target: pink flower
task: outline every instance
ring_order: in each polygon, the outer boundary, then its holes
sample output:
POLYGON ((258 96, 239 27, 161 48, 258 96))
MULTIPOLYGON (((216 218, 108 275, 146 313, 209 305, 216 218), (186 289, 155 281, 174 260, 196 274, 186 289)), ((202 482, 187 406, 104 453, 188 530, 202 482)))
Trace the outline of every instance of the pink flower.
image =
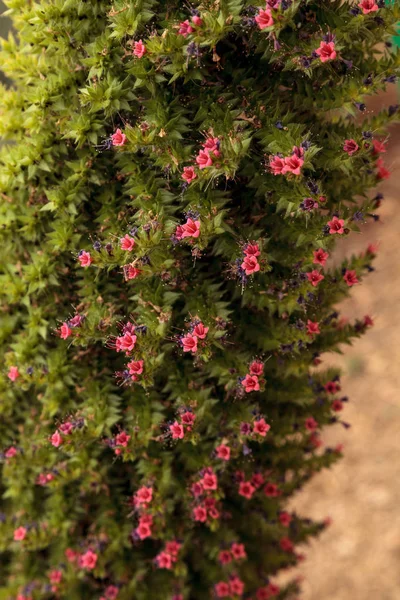
POLYGON ((131 436, 127 435, 125 431, 123 431, 116 435, 115 440, 116 445, 126 447, 128 443, 131 438, 131 436))
POLYGON ((327 224, 330 228, 329 233, 332 234, 343 234, 344 232, 344 227, 345 221, 342 219, 337 218, 339 217, 334 216, 331 221, 330 220, 327 224))
POLYGON ((264 363, 263 363, 259 361, 254 361, 250 364, 249 371, 250 369, 250 374, 253 375, 261 376, 263 373, 264 367, 264 363))
POLYGON ((210 468, 208 473, 207 471, 201 480, 201 483, 204 490, 217 490, 218 485, 218 481, 217 477, 214 472, 210 468))
POLYGON ((15 447, 11 446, 6 450, 5 454, 4 454, 6 458, 13 458, 17 453, 17 451, 15 447))
POLYGON ((373 153, 376 154, 385 153, 386 151, 386 146, 384 143, 377 139, 374 139, 373 142, 373 153))
POLYGON ((126 140, 126 135, 118 128, 115 133, 111 135, 112 143, 115 146, 122 146, 125 144, 126 140))
POLYGON ((230 591, 232 595, 235 595, 242 596, 244 589, 244 583, 236 576, 235 576, 230 579, 230 591))
POLYGON ((332 403, 332 410, 336 412, 343 410, 343 402, 339 399, 335 399, 332 403))
POLYGON ((140 40, 134 43, 134 48, 133 55, 138 58, 142 58, 146 52, 146 48, 142 40, 140 40))
POLYGON ((132 250, 135 245, 135 240, 127 234, 120 240, 121 244, 121 249, 127 251, 132 251, 132 250))
POLYGON ((265 437, 267 432, 270 430, 270 425, 266 423, 265 419, 263 418, 262 418, 255 421, 253 429, 253 432, 263 437, 265 437))
POLYGON ((344 275, 343 278, 346 283, 350 287, 358 283, 359 283, 356 272, 355 270, 346 270, 344 275))
POLYGON ((252 256, 256 257, 260 255, 260 252, 259 245, 255 243, 253 244, 249 243, 243 248, 244 254, 247 256, 252 256))
POLYGON ((83 568, 90 570, 94 569, 96 565, 98 557, 97 554, 90 550, 87 551, 87 552, 80 556, 80 566, 83 568))
POLYGON ((27 529, 26 528, 21 526, 21 527, 18 528, 14 530, 14 532, 13 536, 15 541, 21 541, 25 539, 27 533, 27 529))
POLYGON ((320 249, 314 251, 313 254, 313 264, 319 264, 323 266, 324 266, 326 262, 329 257, 329 253, 324 251, 321 247, 320 249))
POLYGON ((197 238, 199 237, 200 233, 200 226, 201 224, 199 220, 193 221, 192 219, 188 218, 186 222, 182 227, 182 238, 190 237, 197 238))
POLYGON ((285 160, 278 156, 276 155, 269 158, 269 165, 273 174, 276 175, 283 174, 287 171, 286 170, 285 160))
POLYGON ((76 561, 78 554, 77 552, 70 548, 67 548, 64 553, 65 557, 67 558, 68 562, 73 563, 76 561))
POLYGON ((51 437, 51 443, 54 447, 58 448, 62 443, 63 442, 62 437, 58 431, 57 429, 56 431, 51 437))
POLYGON ((66 322, 64 322, 61 326, 59 331, 60 337, 60 338, 65 340, 66 339, 72 334, 72 330, 71 330, 66 322))
POLYGON ((221 564, 227 564, 231 563, 233 559, 232 555, 229 550, 221 550, 218 555, 218 559, 221 564))
POLYGON ((338 392, 341 388, 339 384, 337 382, 333 381, 328 381, 324 386, 324 388, 328 394, 334 394, 338 392))
POLYGON ((229 597, 231 594, 229 584, 221 581, 222 582, 218 582, 215 586, 215 591, 217 598, 222 598, 229 597))
POLYGON ((239 494, 244 497, 250 500, 256 490, 256 488, 249 482, 244 481, 240 483, 239 488, 239 494))
POLYGON ((184 337, 180 340, 183 346, 183 351, 186 352, 190 352, 194 353, 197 352, 198 347, 197 346, 198 342, 198 338, 189 333, 184 337))
POLYGON ((138 536, 141 540, 143 540, 149 537, 151 537, 152 533, 150 525, 148 523, 140 522, 137 528, 136 527, 136 532, 138 536))
POLYGON ((251 482, 257 489, 264 483, 264 478, 262 474, 260 473, 255 473, 252 475, 251 482))
POLYGON ((366 327, 370 327, 374 325, 374 323, 373 319, 369 315, 365 315, 363 321, 364 326, 366 327))
POLYGON ((386 179, 390 178, 391 173, 390 172, 384 165, 383 161, 380 157, 376 163, 377 169, 378 169, 377 174, 378 179, 386 179))
POLYGON ((84 318, 83 316, 79 315, 75 315, 69 322, 70 327, 80 327, 84 318))
POLYGON ((212 166, 213 162, 209 152, 204 150, 200 150, 199 153, 196 158, 196 162, 199 166, 200 169, 204 169, 204 168, 212 166))
POLYGON ((242 380, 241 385, 245 387, 245 391, 248 393, 254 391, 258 391, 260 388, 258 380, 258 377, 254 375, 247 374, 245 378, 242 380))
POLYGON ((295 154, 293 154, 293 155, 284 159, 285 165, 283 173, 290 172, 296 175, 300 175, 301 167, 302 167, 304 163, 304 159, 303 159, 299 157, 295 154))
POLYGON ((221 154, 219 150, 220 142, 219 138, 218 137, 212 138, 214 137, 209 137, 203 145, 203 149, 208 153, 213 153, 214 157, 219 157, 221 154))
POLYGON ((313 322, 310 320, 308 320, 307 323, 307 334, 311 336, 313 335, 320 334, 319 323, 317 322, 313 322))
POLYGON ((193 330, 193 333, 197 338, 201 339, 205 339, 206 336, 209 330, 209 328, 204 326, 204 324, 200 322, 201 323, 196 324, 196 325, 193 330))
POLYGON ((259 13, 258 14, 255 18, 256 23, 257 22, 259 29, 263 30, 264 29, 273 25, 274 23, 271 12, 269 10, 265 9, 260 9, 259 13))
POLYGON ((288 513, 284 511, 282 512, 280 512, 278 517, 279 521, 284 527, 288 527, 292 520, 292 516, 288 513))
POLYGON ((379 8, 375 0, 362 0, 358 5, 358 7, 362 10, 363 14, 367 14, 371 12, 374 12, 379 10, 379 8))
POLYGON ((129 281, 130 280, 137 278, 142 272, 141 270, 131 265, 129 265, 125 272, 126 273, 126 277, 129 281))
POLYGON ((256 257, 252 256, 248 256, 246 255, 242 264, 241 263, 241 268, 245 271, 246 275, 249 275, 259 271, 260 270, 260 266, 258 262, 256 257))
POLYGON ((10 380, 14 382, 20 375, 19 371, 17 366, 11 366, 9 369, 8 373, 7 375, 10 380))
POLYGON ((49 574, 49 579, 52 584, 56 584, 61 582, 62 578, 62 571, 58 570, 51 570, 49 574))
POLYGON ((193 509, 193 517, 195 521, 202 522, 206 522, 207 518, 207 513, 206 509, 202 506, 198 506, 193 509))
POLYGON ((231 551, 233 556, 235 560, 245 559, 248 557, 247 556, 244 545, 240 543, 233 543, 231 546, 231 551))
POLYGON ((69 435, 72 431, 73 430, 73 426, 71 422, 66 422, 62 424, 61 424, 59 428, 61 432, 65 435, 69 435))
POLYGON ((184 430, 183 426, 176 421, 174 423, 169 426, 172 435, 172 439, 183 439, 184 437, 184 430))
POLYGON ((305 426, 308 431, 314 431, 318 428, 318 424, 316 420, 312 417, 308 417, 305 421, 305 426))
POLYGON ((184 20, 186 21, 180 23, 179 26, 178 34, 180 34, 184 36, 185 37, 194 31, 189 21, 190 20, 184 20))
POLYGON ((344 152, 348 153, 349 157, 356 153, 359 149, 359 147, 357 143, 356 143, 354 139, 346 139, 343 148, 344 152))
POLYGON ((148 486, 142 486, 136 493, 134 499, 136 505, 146 505, 150 503, 153 497, 153 488, 148 486))
POLYGON ((183 237, 183 235, 184 231, 182 226, 180 225, 179 224, 176 228, 175 233, 174 235, 179 242, 183 237))
POLYGON ((78 257, 79 262, 82 267, 87 267, 91 265, 92 263, 92 259, 90 253, 87 252, 82 250, 79 254, 78 257))
POLYGON ((173 564, 172 559, 170 554, 164 551, 161 551, 155 559, 159 568, 171 569, 173 564))
POLYGON ((190 167, 184 167, 182 177, 189 185, 195 178, 196 180, 197 176, 193 167, 189 166, 190 167))
POLYGON ((334 42, 327 42, 321 41, 320 46, 315 52, 320 58, 321 62, 325 63, 326 62, 335 59, 337 54, 335 50, 335 46, 334 42))
POLYGON ((144 361, 142 360, 138 360, 136 361, 132 361, 127 364, 127 366, 129 370, 129 374, 134 375, 138 375, 143 373, 143 369, 144 361))
POLYGON ((192 17, 192 22, 198 27, 200 27, 203 23, 202 18, 196 15, 192 17))
POLYGON ((294 546, 293 548, 293 544, 289 538, 285 537, 280 540, 279 544, 282 550, 286 552, 293 552, 294 546))
POLYGON ((128 332, 127 332, 122 336, 118 337, 116 341, 116 345, 117 351, 123 351, 127 353, 132 351, 134 348, 137 340, 137 336, 132 333, 128 332))
POLYGON ((224 444, 220 444, 220 445, 216 447, 216 452, 217 458, 228 461, 230 458, 231 451, 230 447, 224 444))
POLYGON ((170 540, 172 541, 167 542, 165 546, 165 551, 169 553, 170 554, 173 561, 175 562, 177 561, 179 552, 181 548, 181 544, 174 540, 170 540))
POLYGON ((185 411, 181 416, 182 423, 187 426, 191 426, 194 424, 196 417, 196 415, 189 411, 185 411))
POLYGON ((112 585, 111 585, 107 587, 105 591, 105 596, 107 600, 114 600, 117 598, 119 591, 117 587, 112 585))
POLYGON ((315 288, 318 284, 318 283, 324 279, 324 277, 319 271, 315 270, 314 270, 306 274, 308 275, 307 276, 308 280, 315 288))
POLYGON ((263 490, 266 497, 278 497, 280 494, 280 492, 277 485, 271 482, 270 482, 265 485, 264 490, 263 490))

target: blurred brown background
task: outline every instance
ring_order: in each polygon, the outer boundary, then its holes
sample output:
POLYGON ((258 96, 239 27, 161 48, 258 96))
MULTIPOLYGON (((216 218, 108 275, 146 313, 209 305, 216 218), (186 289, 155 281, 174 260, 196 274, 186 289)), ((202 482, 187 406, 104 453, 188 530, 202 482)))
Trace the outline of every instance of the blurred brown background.
MULTIPOLYGON (((380 241, 378 256, 374 264, 376 271, 368 276, 361 285, 353 287, 351 297, 340 307, 344 316, 362 318, 366 313, 374 317, 375 325, 364 337, 354 343, 354 347, 344 347, 344 356, 324 355, 324 364, 335 364, 343 368, 342 391, 351 399, 340 416, 353 426, 348 430, 337 424, 322 436, 327 445, 344 444, 344 459, 332 469, 319 474, 293 502, 293 508, 304 515, 320 518, 332 517, 332 525, 308 547, 304 548, 306 559, 299 568, 299 572, 304 578, 302 600, 400 600, 400 313, 400 126, 393 126, 387 153, 382 155, 393 176, 378 188, 386 196, 379 211, 380 221, 366 225, 358 236, 354 234, 340 244, 338 250, 339 255, 364 250, 369 242, 380 241)), ((392 86, 389 91, 368 104, 370 113, 385 105, 399 103, 399 88, 392 86)))

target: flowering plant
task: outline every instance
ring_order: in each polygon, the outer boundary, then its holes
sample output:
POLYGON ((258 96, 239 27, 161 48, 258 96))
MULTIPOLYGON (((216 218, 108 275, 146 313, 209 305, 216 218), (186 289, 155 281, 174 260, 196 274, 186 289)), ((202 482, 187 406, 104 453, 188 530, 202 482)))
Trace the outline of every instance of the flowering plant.
POLYGON ((28 3, 6 0, 19 38, 2 41, 1 66, 16 85, 1 90, 0 238, 1 351, 0 396, 0 597, 22 600, 61 598, 72 600, 288 599, 298 597, 299 581, 278 585, 278 570, 294 566, 304 557, 300 547, 327 525, 288 511, 287 501, 315 472, 334 464, 343 449, 323 446, 322 427, 342 421, 347 398, 342 395, 339 373, 322 367, 320 355, 356 338, 374 323, 369 315, 347 323, 334 307, 372 268, 376 245, 336 266, 330 260, 336 242, 374 219, 382 196, 369 191, 390 174, 383 157, 386 150, 386 124, 399 118, 398 106, 390 106, 360 122, 365 96, 384 88, 398 74, 399 58, 386 43, 399 17, 399 6, 385 7, 382 1, 270 0, 258 7, 245 0, 209 0, 190 6, 178 1, 76 0, 28 3))

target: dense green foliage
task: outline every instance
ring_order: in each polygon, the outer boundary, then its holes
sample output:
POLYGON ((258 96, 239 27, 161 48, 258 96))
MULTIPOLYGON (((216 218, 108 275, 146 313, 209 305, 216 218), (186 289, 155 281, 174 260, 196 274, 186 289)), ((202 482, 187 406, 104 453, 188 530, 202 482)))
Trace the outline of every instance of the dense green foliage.
POLYGON ((371 268, 374 247, 338 266, 323 266, 337 239, 359 229, 374 214, 380 199, 369 192, 387 173, 380 157, 387 123, 399 116, 395 106, 360 121, 365 96, 385 88, 398 72, 399 56, 387 43, 400 16, 399 7, 327 0, 272 0, 266 10, 245 0, 206 0, 194 7, 175 0, 7 0, 17 37, 3 42, 0 66, 14 85, 1 91, 0 132, 3 139, 0 160, 0 476, 0 599, 146 600, 297 597, 298 583, 275 588, 275 574, 300 560, 299 546, 326 526, 285 511, 287 501, 316 472, 335 463, 342 450, 322 447, 321 427, 341 420, 340 374, 318 367, 319 355, 359 336, 372 323, 362 315, 354 324, 342 321, 334 307, 371 268))

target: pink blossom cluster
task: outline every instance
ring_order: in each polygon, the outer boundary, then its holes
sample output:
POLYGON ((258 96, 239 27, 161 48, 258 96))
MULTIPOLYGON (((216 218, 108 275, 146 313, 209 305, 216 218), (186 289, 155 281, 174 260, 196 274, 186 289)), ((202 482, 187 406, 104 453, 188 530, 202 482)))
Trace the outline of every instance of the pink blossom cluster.
POLYGON ((215 586, 215 593, 218 598, 233 598, 241 597, 244 592, 245 586, 243 582, 237 575, 233 574, 230 578, 228 582, 222 581, 218 582, 215 586))
POLYGON ((209 331, 209 327, 206 327, 201 321, 197 319, 189 325, 189 332, 184 336, 180 338, 180 343, 182 347, 184 352, 189 352, 196 353, 198 349, 199 340, 205 340, 209 331))
POLYGON ((243 247, 243 252, 244 256, 242 264, 241 262, 241 267, 247 276, 255 273, 260 270, 260 265, 258 261, 258 257, 260 256, 261 252, 258 244, 254 242, 250 242, 243 247))
POLYGON ((195 501, 192 511, 192 516, 193 520, 202 523, 208 523, 220 517, 220 511, 217 505, 218 497, 215 495, 218 489, 218 478, 212 467, 206 467, 200 474, 200 478, 191 485, 191 493, 195 501))
POLYGON ((134 332, 135 332, 136 327, 133 323, 129 322, 123 326, 122 335, 117 337, 115 340, 115 348, 117 352, 124 352, 128 357, 135 347, 137 341, 137 337, 134 332))
POLYGON ((172 439, 183 439, 186 432, 191 432, 193 428, 196 419, 196 415, 190 410, 185 410, 179 414, 179 421, 175 420, 170 426, 169 424, 169 429, 172 439))
POLYGON ((193 219, 188 217, 186 221, 183 225, 178 225, 175 231, 174 236, 176 240, 180 241, 183 239, 188 238, 197 239, 200 235, 200 231, 201 223, 199 219, 193 219))
POLYGON ((291 155, 287 157, 283 157, 282 155, 274 155, 269 158, 269 165, 271 172, 275 175, 284 175, 290 173, 297 176, 301 174, 301 169, 304 163, 304 150, 302 147, 294 146, 293 150, 291 155))
POLYGON ((67 421, 59 426, 59 427, 52 435, 50 439, 52 445, 57 448, 64 442, 63 436, 69 436, 72 432, 75 426, 71 422, 67 421))
POLYGON ((241 384, 245 389, 247 393, 260 390, 260 386, 259 377, 263 376, 264 367, 264 363, 256 360, 250 364, 249 369, 249 373, 241 380, 241 384))
POLYGON ((190 22, 188 19, 180 23, 179 22, 178 30, 178 34, 183 35, 181 36, 187 37, 187 36, 195 31, 196 27, 201 27, 203 23, 203 21, 199 15, 193 15, 190 22))
POLYGON ((76 551, 71 548, 67 548, 65 552, 65 556, 68 561, 73 564, 77 564, 79 568, 87 570, 93 570, 96 566, 98 558, 98 554, 90 548, 82 553, 76 551))
POLYGON ((218 559, 220 563, 224 565, 232 563, 234 561, 240 561, 246 559, 247 557, 244 544, 235 542, 231 544, 230 549, 221 550, 218 555, 218 559))
POLYGON ((172 569, 173 565, 178 561, 178 557, 181 546, 182 545, 175 540, 166 542, 164 549, 155 557, 155 564, 160 568, 168 569, 172 569))

